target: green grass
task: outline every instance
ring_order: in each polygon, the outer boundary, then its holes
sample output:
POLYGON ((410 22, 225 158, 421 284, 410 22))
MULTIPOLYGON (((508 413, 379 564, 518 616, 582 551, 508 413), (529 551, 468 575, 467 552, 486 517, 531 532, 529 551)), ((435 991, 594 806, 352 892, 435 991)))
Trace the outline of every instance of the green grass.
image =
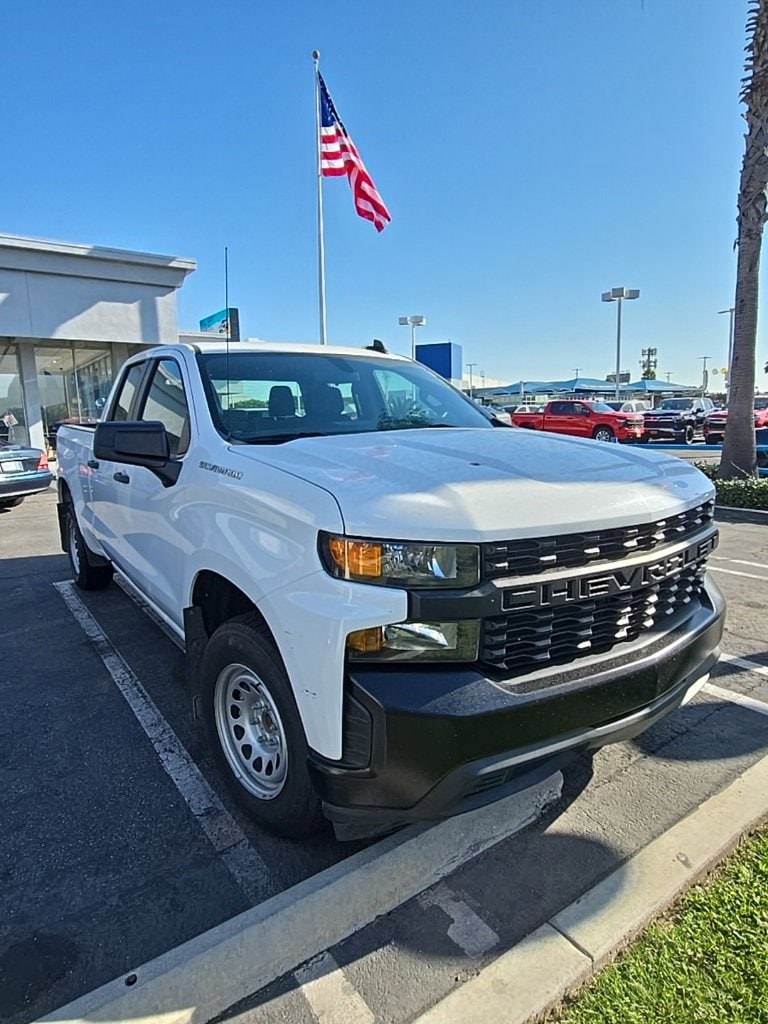
POLYGON ((768 1021, 768 826, 744 842, 708 883, 692 888, 666 917, 655 923, 620 957, 563 1007, 548 1018, 567 1024, 761 1024, 768 1021))

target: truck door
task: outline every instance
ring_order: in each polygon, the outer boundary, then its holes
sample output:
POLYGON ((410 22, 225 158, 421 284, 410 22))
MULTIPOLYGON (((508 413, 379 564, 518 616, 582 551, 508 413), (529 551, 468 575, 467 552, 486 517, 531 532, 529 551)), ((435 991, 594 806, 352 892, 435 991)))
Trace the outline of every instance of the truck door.
MULTIPOLYGON (((85 522, 110 558, 119 567, 126 561, 131 524, 127 516, 128 504, 125 486, 121 481, 126 476, 125 467, 114 462, 91 459, 88 464, 90 487, 90 506, 86 509, 85 522)), ((142 384, 150 362, 145 360, 130 365, 125 368, 107 413, 106 420, 125 421, 134 417, 143 388, 142 384)))
POLYGON ((581 402, 572 402, 573 411, 569 423, 569 428, 568 433, 575 436, 586 437, 591 437, 594 424, 590 417, 591 411, 589 406, 581 402))
MULTIPOLYGON (((184 501, 187 490, 183 464, 179 476, 171 486, 166 486, 152 470, 138 466, 120 466, 128 478, 123 489, 130 529, 126 544, 126 574, 159 608, 180 625, 179 612, 184 603, 183 595, 184 565, 195 548, 195 538, 185 535, 184 501)), ((162 422, 167 432, 171 457, 183 463, 190 447, 190 414, 183 372, 179 361, 171 356, 153 361, 135 416, 136 420, 162 422)))

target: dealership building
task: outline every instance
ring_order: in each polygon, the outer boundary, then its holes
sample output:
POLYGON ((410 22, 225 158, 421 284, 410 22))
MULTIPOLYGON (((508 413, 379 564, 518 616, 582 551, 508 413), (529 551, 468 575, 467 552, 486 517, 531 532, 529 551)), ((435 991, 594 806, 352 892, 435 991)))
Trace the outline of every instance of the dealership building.
POLYGON ((131 251, 0 235, 0 437, 45 449, 53 424, 91 419, 99 415, 116 372, 125 359, 143 346, 176 342, 179 338, 176 295, 187 275, 196 269, 196 261, 131 251))

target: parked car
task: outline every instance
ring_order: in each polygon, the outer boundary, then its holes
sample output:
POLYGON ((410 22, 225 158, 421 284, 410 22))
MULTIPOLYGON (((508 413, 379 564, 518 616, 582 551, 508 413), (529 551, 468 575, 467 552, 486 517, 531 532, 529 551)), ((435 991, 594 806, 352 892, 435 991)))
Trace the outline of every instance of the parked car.
POLYGON ((714 411, 714 402, 705 396, 695 398, 674 398, 664 399, 657 407, 644 413, 644 423, 645 431, 643 440, 666 440, 687 444, 703 439, 705 419, 714 411))
POLYGON ((494 404, 475 402, 482 413, 491 421, 504 426, 512 426, 512 418, 509 412, 502 407, 494 404))
POLYGON ((39 449, 26 447, 19 444, 0 443, 0 509, 12 508, 21 504, 25 497, 44 491, 48 488, 53 478, 48 466, 47 454, 39 449))
POLYGON ((98 427, 65 425, 58 432, 60 530, 76 584, 89 591, 107 586, 116 569, 185 645, 190 704, 237 799, 265 827, 290 836, 308 835, 325 815, 345 839, 354 828, 385 828, 457 814, 527 787, 587 751, 635 736, 690 699, 717 662, 725 602, 706 570, 717 541, 713 484, 695 467, 663 453, 631 451, 551 434, 496 429, 474 404, 422 364, 385 353, 330 347, 240 343, 230 348, 217 341, 149 348, 131 357, 121 370, 98 427), (264 395, 267 409, 231 408, 230 394, 264 395), (359 415, 353 421, 344 414, 343 394, 353 394, 359 415))
POLYGON ((615 410, 620 412, 635 413, 643 415, 651 407, 649 402, 638 400, 610 400, 605 403, 615 410))
MULTIPOLYGON (((707 444, 722 444, 728 414, 726 409, 716 409, 706 417, 704 425, 704 439, 707 444)), ((754 401, 754 414, 755 428, 760 429, 768 426, 768 395, 756 395, 754 401)))
POLYGON ((515 426, 582 437, 588 437, 603 441, 636 441, 642 438, 643 420, 639 414, 618 412, 605 403, 579 400, 556 400, 546 404, 542 413, 525 412, 513 414, 512 419, 515 426))

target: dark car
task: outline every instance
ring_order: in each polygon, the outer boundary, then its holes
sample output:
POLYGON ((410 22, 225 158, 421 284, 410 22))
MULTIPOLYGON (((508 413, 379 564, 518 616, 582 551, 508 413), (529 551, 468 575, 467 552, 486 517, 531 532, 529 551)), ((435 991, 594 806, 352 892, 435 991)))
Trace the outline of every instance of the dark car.
POLYGON ((41 450, 20 445, 0 442, 0 509, 12 508, 20 504, 27 496, 44 491, 48 488, 53 478, 48 466, 47 455, 41 450))
POLYGON ((642 440, 669 440, 679 443, 690 444, 703 437, 704 423, 707 416, 714 411, 714 402, 705 396, 695 398, 672 398, 663 400, 657 407, 644 413, 644 422, 645 432, 642 440))

